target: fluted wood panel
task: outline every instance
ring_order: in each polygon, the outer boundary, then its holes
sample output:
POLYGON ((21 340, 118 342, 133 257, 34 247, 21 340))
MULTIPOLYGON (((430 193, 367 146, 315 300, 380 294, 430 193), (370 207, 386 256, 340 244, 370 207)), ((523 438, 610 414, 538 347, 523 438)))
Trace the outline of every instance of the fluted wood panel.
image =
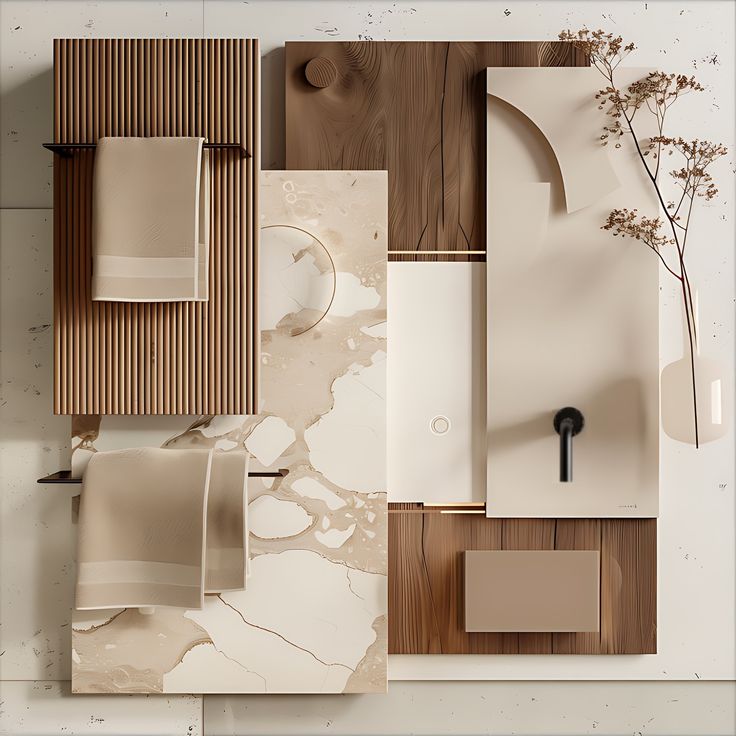
POLYGON ((238 150, 210 151, 211 192, 209 302, 139 303, 93 302, 90 296, 93 151, 76 151, 71 158, 54 158, 54 354, 55 414, 247 414, 257 412, 258 365, 257 286, 259 131, 259 47, 256 39, 57 39, 54 43, 54 142, 94 142, 101 136, 203 136, 210 142, 240 142, 250 156, 242 159, 238 150))

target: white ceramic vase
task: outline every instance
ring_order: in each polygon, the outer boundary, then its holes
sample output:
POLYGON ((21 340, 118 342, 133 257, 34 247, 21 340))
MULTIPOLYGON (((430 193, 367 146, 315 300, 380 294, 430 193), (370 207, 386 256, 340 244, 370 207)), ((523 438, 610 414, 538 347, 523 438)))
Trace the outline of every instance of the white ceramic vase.
MULTIPOLYGON (((694 293, 694 323, 698 338, 694 358, 695 366, 698 426, 698 440, 701 445, 721 438, 727 433, 730 420, 729 414, 731 383, 721 362, 701 355, 702 337, 698 322, 698 293, 694 293)), ((687 327, 683 306, 683 357, 665 366, 661 374, 661 421, 665 433, 673 439, 695 445, 695 429, 693 411, 692 377, 687 327)))

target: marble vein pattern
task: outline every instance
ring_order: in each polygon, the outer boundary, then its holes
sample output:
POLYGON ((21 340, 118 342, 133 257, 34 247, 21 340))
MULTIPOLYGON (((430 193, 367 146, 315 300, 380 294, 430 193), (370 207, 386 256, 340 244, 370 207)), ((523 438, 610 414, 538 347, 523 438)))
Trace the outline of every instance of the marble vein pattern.
POLYGON ((82 467, 90 452, 129 443, 137 426, 165 447, 216 447, 227 451, 244 445, 253 455, 252 469, 289 469, 286 477, 249 479, 250 571, 247 590, 207 596, 203 610, 158 609, 150 616, 134 610, 73 612, 72 687, 76 693, 385 693, 387 677, 386 316, 387 181, 386 172, 263 172, 261 182, 261 226, 272 228, 268 240, 279 258, 261 253, 261 300, 268 305, 268 323, 262 331, 262 404, 259 416, 170 417, 152 431, 143 425, 149 418, 102 418, 102 422, 75 422, 73 467, 82 467), (291 236, 290 228, 307 233, 326 249, 330 259, 315 259, 311 239, 291 236), (310 274, 306 284, 276 268, 310 274))

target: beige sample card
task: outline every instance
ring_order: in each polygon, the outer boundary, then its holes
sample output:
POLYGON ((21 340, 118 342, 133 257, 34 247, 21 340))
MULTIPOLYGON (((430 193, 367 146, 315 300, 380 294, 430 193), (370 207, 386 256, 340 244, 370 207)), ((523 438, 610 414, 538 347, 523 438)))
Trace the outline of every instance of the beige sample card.
MULTIPOLYGON (((620 149, 602 147, 599 139, 604 119, 593 98, 602 83, 595 68, 492 68, 487 71, 488 97, 487 399, 487 515, 494 517, 651 517, 658 516, 659 440, 659 390, 658 260, 642 243, 615 237, 600 228, 614 207, 636 208, 657 213, 656 204, 632 145, 624 138, 620 149), (560 483, 559 437, 552 424, 557 410, 571 406, 582 412, 586 426, 573 440, 573 482, 560 483)), ((632 81, 642 76, 641 70, 619 71, 632 81)))
POLYGON ((465 551, 465 630, 469 632, 591 632, 600 630, 599 601, 599 551, 513 551, 465 551))
MULTIPOLYGON (((260 221, 268 248, 260 260, 262 323, 262 406, 258 416, 225 415, 179 419, 177 427, 161 426, 157 434, 138 422, 138 437, 180 450, 210 448, 232 451, 245 446, 251 457, 251 471, 287 469, 286 478, 249 478, 250 573, 246 590, 206 595, 203 609, 161 608, 146 617, 134 609, 73 612, 72 686, 75 693, 342 693, 385 692, 387 681, 386 331, 386 246, 387 178, 385 172, 271 172, 262 173, 260 221)), ((103 417, 100 428, 89 428, 76 455, 135 444, 135 420, 103 417)))

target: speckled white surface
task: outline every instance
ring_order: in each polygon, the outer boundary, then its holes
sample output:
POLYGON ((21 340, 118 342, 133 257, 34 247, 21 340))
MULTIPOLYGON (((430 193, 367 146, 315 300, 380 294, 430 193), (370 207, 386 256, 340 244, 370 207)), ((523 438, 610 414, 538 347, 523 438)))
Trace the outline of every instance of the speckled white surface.
MULTIPOLYGON (((684 102, 680 110, 691 123, 681 132, 700 134, 704 119, 711 134, 734 146, 734 12, 732 2, 650 0, 646 2, 487 0, 480 2, 277 2, 273 0, 152 2, 0 0, 0 150, 2 160, 1 207, 51 207, 50 158, 38 145, 51 137, 51 39, 56 36, 177 35, 260 36, 263 54, 263 167, 283 167, 283 40, 359 38, 392 39, 551 39, 562 26, 605 26, 638 42, 637 64, 699 74, 709 90, 684 102)), ((210 733, 336 733, 396 732, 551 733, 733 734, 736 730, 733 683, 479 683, 392 683, 388 697, 279 697, 277 710, 269 698, 206 699, 205 729, 210 733), (534 732, 528 724, 533 714, 540 718, 534 732), (518 687, 527 700, 513 697, 518 687)), ((47 666, 52 678, 68 678, 68 653, 55 645, 68 643, 68 608, 49 594, 63 582, 62 567, 71 561, 67 492, 35 486, 35 477, 64 465, 69 423, 50 418, 50 341, 44 342, 42 362, 27 352, 38 344, 20 330, 11 338, 2 330, 3 353, 12 345, 20 362, 11 385, 3 354, 2 383, 3 480, 2 589, 3 640, 0 676, 6 679, 42 679, 47 666), (51 639, 53 653, 34 654, 34 636, 51 639), (39 361, 47 383, 31 381, 39 361)), ((619 658, 600 676, 640 676, 645 668, 658 677, 734 677, 734 476, 731 438, 695 454, 688 448, 663 439, 660 535, 660 655, 649 658, 619 658)), ((22 733, 18 719, 24 719, 26 734, 84 733, 100 726, 91 719, 105 707, 110 732, 155 729, 145 710, 129 708, 130 700, 118 696, 70 697, 57 684, 2 682, 0 733, 22 733)), ((691 267, 707 296, 700 308, 707 350, 730 363, 733 350, 733 188, 729 184, 694 243, 691 267)), ((463 674, 456 661, 390 659, 390 676, 449 678, 463 674)), ((680 356, 678 304, 673 290, 665 288, 661 302, 663 364, 680 356)), ((2 319, 21 321, 7 311, 37 275, 38 261, 19 257, 16 284, 2 271, 2 319)), ((50 257, 50 232, 41 225, 51 212, 3 211, 21 233, 46 232, 46 258, 50 257)), ((147 700, 162 703, 163 733, 189 734, 178 713, 178 698, 147 700)), ((50 294, 32 286, 22 297, 50 315, 50 294)), ((515 658, 531 678, 545 676, 537 659, 515 658)), ((493 676, 487 663, 479 661, 466 676, 493 676)), ((584 678, 595 662, 579 657, 584 678)), ((501 663, 507 677, 516 676, 508 661, 501 663)), ((0 246, 4 260, 8 241, 4 230, 0 246)))
POLYGON ((68 464, 69 420, 50 415, 51 371, 51 217, 49 211, 3 211, 0 215, 0 461, 0 657, 0 679, 67 679, 70 675, 70 620, 74 575, 71 557, 73 541, 71 532, 70 489, 53 489, 35 484, 36 479, 68 464))
POLYGON ((29 682, 2 682, 2 703, 0 707, 0 734, 5 736, 77 736, 92 734, 103 736, 203 736, 203 718, 201 698, 186 695, 171 696, 126 695, 121 697, 91 696, 71 696, 69 682, 43 681, 29 682))
POLYGON ((639 683, 469 682, 465 683, 433 682, 398 682, 392 684, 386 697, 337 698, 319 696, 279 701, 279 716, 274 715, 273 700, 262 696, 241 699, 229 697, 206 697, 204 708, 206 736, 271 736, 287 734, 325 734, 387 736, 398 734, 490 736, 526 735, 589 736, 651 736, 655 734, 670 736, 724 736, 734 733, 734 712, 736 708, 736 690, 731 683, 639 683))

